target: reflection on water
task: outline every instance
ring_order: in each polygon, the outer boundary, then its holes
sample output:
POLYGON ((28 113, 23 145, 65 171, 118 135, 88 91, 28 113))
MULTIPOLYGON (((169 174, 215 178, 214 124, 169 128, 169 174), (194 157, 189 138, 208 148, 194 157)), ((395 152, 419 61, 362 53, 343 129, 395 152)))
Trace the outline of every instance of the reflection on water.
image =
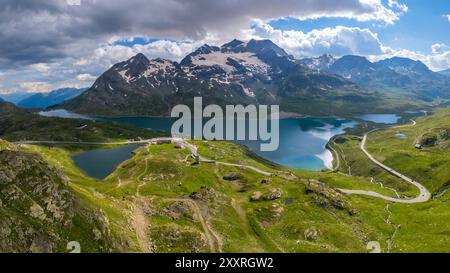
POLYGON ((307 118, 289 119, 280 120, 280 145, 277 151, 269 152, 261 152, 258 148, 258 142, 245 141, 236 143, 244 144, 257 154, 272 161, 288 167, 307 170, 320 170, 326 167, 332 169, 333 156, 331 152, 326 149, 326 145, 333 136, 343 133, 346 128, 354 127, 357 123, 350 120, 335 118, 327 118, 305 117, 307 118))
POLYGON ((38 114, 42 116, 51 117, 71 118, 74 119, 85 119, 92 120, 95 118, 86 115, 80 114, 75 113, 66 111, 61 109, 62 110, 43 111, 39 112, 38 114))
MULTIPOLYGON (((351 120, 332 117, 307 117, 303 118, 289 118, 280 120, 280 144, 278 150, 269 152, 260 152, 261 141, 235 141, 235 143, 244 145, 257 154, 276 163, 293 168, 309 170, 320 170, 326 167, 331 169, 333 158, 332 153, 326 149, 326 145, 333 136, 343 133, 346 128, 354 127, 357 123, 351 120)), ((157 130, 170 131, 171 126, 176 119, 172 118, 156 117, 94 117, 82 116, 85 118, 90 118, 98 120, 104 120, 126 124, 144 128, 148 128, 157 130)), ((51 113, 45 115, 54 115, 61 114, 67 118, 74 118, 79 116, 75 114, 62 110, 57 110, 65 112, 51 113)))
POLYGON ((113 172, 118 165, 132 157, 132 152, 140 146, 139 144, 135 144, 131 145, 121 146, 117 147, 108 149, 96 149, 83 152, 72 156, 72 158, 76 166, 82 170, 88 175, 95 178, 100 180, 103 179, 113 172))
POLYGON ((398 122, 401 118, 401 117, 395 114, 369 114, 365 115, 359 116, 360 119, 367 121, 369 121, 382 124, 394 124, 398 122))

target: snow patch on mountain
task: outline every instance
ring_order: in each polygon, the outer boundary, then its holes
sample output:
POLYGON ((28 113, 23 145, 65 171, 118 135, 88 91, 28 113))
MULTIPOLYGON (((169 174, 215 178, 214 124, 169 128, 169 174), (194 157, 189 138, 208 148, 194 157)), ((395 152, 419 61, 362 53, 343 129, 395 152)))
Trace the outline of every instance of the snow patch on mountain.
POLYGON ((134 77, 130 76, 129 74, 129 70, 121 70, 123 71, 118 71, 118 73, 122 78, 124 80, 128 83, 129 83, 134 80, 134 77))
POLYGON ((237 62, 248 70, 257 73, 268 73, 269 66, 258 58, 257 58, 255 54, 248 52, 237 53, 233 52, 213 52, 208 54, 203 54, 192 57, 192 64, 199 66, 212 66, 217 65, 221 67, 226 73, 232 73, 237 71, 237 68, 231 64, 230 60, 233 60, 237 62))

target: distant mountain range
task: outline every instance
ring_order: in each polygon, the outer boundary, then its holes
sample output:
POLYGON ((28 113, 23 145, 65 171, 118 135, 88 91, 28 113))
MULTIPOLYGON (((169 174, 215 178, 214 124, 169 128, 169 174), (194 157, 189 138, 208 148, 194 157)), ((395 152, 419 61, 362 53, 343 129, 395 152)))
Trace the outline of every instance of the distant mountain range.
POLYGON ((261 103, 266 104, 277 103, 282 105, 283 110, 298 112, 307 108, 307 113, 327 114, 335 110, 334 107, 344 108, 350 110, 360 106, 353 105, 356 100, 364 107, 371 106, 381 99, 377 96, 364 90, 345 78, 328 72, 319 72, 305 67, 279 47, 269 40, 252 40, 248 42, 234 40, 219 47, 205 45, 188 55, 179 63, 163 59, 148 60, 143 54, 139 54, 124 62, 116 64, 97 79, 91 88, 81 95, 65 103, 61 107, 73 111, 82 113, 108 115, 169 115, 172 107, 177 104, 192 105, 193 96, 202 96, 205 104, 215 103, 219 105, 261 103), (334 100, 335 105, 328 105, 334 100))
POLYGON ((22 100, 28 97, 34 95, 31 93, 10 93, 6 94, 0 94, 0 100, 1 98, 4 102, 5 101, 15 104, 19 103, 22 100))
MULTIPOLYGON (((108 115, 169 115, 172 107, 178 104, 192 105, 193 96, 202 96, 205 104, 213 103, 218 105, 235 104, 280 104, 283 111, 288 111, 312 114, 360 113, 369 110, 376 111, 386 111, 390 104, 397 104, 391 96, 397 94, 424 101, 440 98, 450 98, 449 78, 428 69, 423 63, 404 58, 394 58, 374 63, 361 56, 347 56, 337 59, 329 55, 324 55, 320 57, 297 60, 269 40, 251 40, 247 42, 234 40, 219 47, 206 45, 189 54, 179 63, 163 59, 148 60, 143 54, 139 54, 126 61, 114 65, 97 79, 91 88, 79 96, 62 104, 62 108, 81 113, 108 115)), ((400 102, 404 108, 413 107, 407 102, 400 102)))
POLYGON ((44 108, 44 109, 48 107, 60 104, 81 94, 87 89, 85 88, 78 89, 76 88, 62 88, 64 89, 59 89, 52 91, 48 93, 36 93, 18 102, 17 106, 21 108, 31 109, 44 108))
POLYGON ((364 57, 360 56, 349 55, 336 59, 328 55, 324 55, 317 58, 308 58, 298 61, 303 65, 311 69, 315 69, 319 71, 326 71, 340 75, 345 78, 354 82, 361 86, 369 89, 382 91, 386 93, 396 93, 422 100, 429 101, 439 97, 448 99, 450 96, 450 78, 440 73, 431 71, 426 65, 419 61, 415 61, 407 58, 395 57, 375 62, 371 62, 364 57))

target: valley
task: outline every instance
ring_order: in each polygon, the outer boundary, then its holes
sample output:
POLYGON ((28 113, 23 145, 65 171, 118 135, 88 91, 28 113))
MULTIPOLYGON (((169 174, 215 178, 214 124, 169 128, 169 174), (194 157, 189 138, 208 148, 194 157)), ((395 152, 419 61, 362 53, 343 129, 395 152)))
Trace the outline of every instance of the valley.
MULTIPOLYGON (((366 245, 373 241, 380 242, 383 252, 446 252, 449 238, 445 233, 448 228, 448 201, 450 197, 446 183, 448 170, 443 169, 440 176, 433 175, 425 176, 419 170, 431 165, 446 164, 445 156, 448 145, 445 132, 448 122, 449 109, 441 109, 432 114, 416 118, 416 123, 403 126, 384 126, 368 135, 365 147, 375 159, 423 184, 433 195, 429 201, 419 204, 405 204, 387 201, 373 196, 346 194, 344 190, 370 191, 397 199, 408 200, 419 196, 416 186, 390 174, 369 159, 361 149, 362 134, 357 133, 364 124, 345 133, 333 137, 330 144, 336 152, 334 171, 310 171, 291 169, 264 160, 244 147, 229 142, 211 141, 192 141, 190 146, 170 144, 146 145, 137 148, 130 159, 123 162, 110 174, 100 182, 82 172, 71 158, 72 154, 98 146, 109 147, 109 141, 103 138, 104 143, 91 145, 87 142, 58 144, 58 140, 40 145, 36 142, 14 144, 3 142, 1 154, 13 151, 42 157, 53 168, 58 169, 67 180, 69 191, 82 203, 105 214, 105 229, 111 240, 102 242, 106 247, 102 252, 366 252, 366 245), (403 153, 402 160, 392 160, 389 152, 394 144, 403 153), (199 165, 190 154, 197 151, 201 158, 199 165), (424 162, 417 165, 407 162, 412 155, 415 162, 424 162), (395 135, 400 131, 408 139, 400 139, 395 135), (425 146, 420 150, 415 147, 416 141, 425 146)), ((78 237, 69 233, 67 237, 61 237, 51 249, 56 252, 65 251, 64 238, 72 240, 78 237)), ((29 215, 25 206, 18 216, 26 222, 38 216, 29 215)), ((93 246, 81 244, 84 251, 100 251, 93 246)), ((49 245, 49 237, 43 236, 40 246, 49 245)), ((99 236, 86 234, 87 238, 94 240, 99 236)), ((41 206, 44 214, 52 208, 41 206)), ((10 204, 3 196, 1 204, 10 204)), ((29 251, 45 251, 43 247, 29 251)), ((31 178, 40 175, 30 173, 31 178)), ((57 227, 51 221, 50 227, 57 227)), ((25 227, 19 224, 19 230, 25 227)))
POLYGON ((158 58, 150 60, 141 53, 108 69, 87 89, 65 89, 45 95, 30 96, 17 106, 0 100, 0 252, 66 252, 67 242, 78 241, 83 252, 210 253, 274 253, 279 252, 368 253, 368 246, 379 243, 383 252, 449 252, 450 190, 449 152, 450 108, 440 107, 448 102, 448 78, 428 69, 423 63, 403 58, 393 58, 373 63, 360 56, 344 56, 338 59, 327 55, 317 58, 296 59, 269 40, 232 41, 219 47, 204 45, 177 62, 158 58), (280 119, 280 147, 274 152, 260 152, 260 142, 244 141, 190 140, 168 137, 174 119, 168 117, 172 108, 179 104, 193 105, 193 98, 199 96, 208 104, 223 106, 233 104, 249 105, 278 104, 285 116, 280 119))

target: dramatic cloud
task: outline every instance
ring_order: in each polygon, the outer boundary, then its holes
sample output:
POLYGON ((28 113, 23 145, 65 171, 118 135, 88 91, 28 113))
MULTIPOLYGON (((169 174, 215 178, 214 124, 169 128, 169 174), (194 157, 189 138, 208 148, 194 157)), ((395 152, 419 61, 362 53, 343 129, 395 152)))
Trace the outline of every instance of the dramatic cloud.
POLYGON ((79 1, 71 0, 2 0, 0 11, 0 28, 2 32, 0 36, 0 67, 20 66, 25 64, 46 62, 68 56, 73 57, 86 56, 85 52, 108 40, 114 36, 138 36, 184 40, 202 40, 208 36, 214 36, 223 41, 234 38, 255 19, 266 20, 289 16, 299 18, 340 17, 351 18, 361 21, 368 21, 372 20, 391 24, 398 20, 400 14, 405 10, 405 6, 391 0, 386 7, 380 0, 348 0, 344 1, 326 0, 286 0, 275 3, 269 0, 223 1, 199 0, 192 1, 174 0, 161 1, 157 0, 83 0, 79 1))
POLYGON ((341 56, 350 54, 361 55, 378 55, 385 54, 388 49, 382 45, 376 34, 367 29, 363 29, 355 27, 350 28, 346 27, 338 26, 334 28, 327 28, 319 30, 315 30, 305 33, 301 31, 283 31, 275 29, 269 25, 259 21, 251 30, 247 31, 248 38, 265 39, 270 39, 285 49, 298 58, 309 56, 316 56, 324 54, 330 54, 336 56, 341 56))
POLYGON ((19 92, 45 92, 64 87, 85 87, 90 86, 99 75, 114 64, 126 60, 139 53, 143 53, 149 58, 164 58, 176 61, 180 61, 185 56, 203 44, 212 41, 180 42, 160 40, 144 45, 135 45, 131 47, 121 45, 107 44, 101 45, 96 49, 82 57, 76 58, 66 58, 62 59, 57 62, 26 65, 20 68, 8 70, 0 74, 0 92, 4 93, 19 92), (46 85, 42 84, 45 81, 46 85))
POLYGON ((97 78, 96 77, 88 73, 83 73, 85 74, 80 74, 76 76, 76 79, 80 81, 93 81, 97 78))
POLYGON ((434 44, 431 48, 431 54, 429 55, 404 49, 394 49, 382 44, 377 35, 368 29, 363 29, 356 27, 348 27, 338 26, 334 28, 327 28, 308 32, 296 31, 284 31, 276 29, 265 23, 260 21, 253 26, 250 30, 246 31, 247 38, 266 39, 270 39, 286 50, 297 58, 309 56, 318 56, 324 54, 330 54, 337 57, 345 55, 359 55, 366 56, 372 60, 378 60, 388 58, 395 56, 407 57, 416 60, 421 60, 433 70, 442 70, 450 67, 450 46, 443 44, 434 44))
POLYGON ((426 64, 429 68, 435 71, 438 71, 450 68, 450 46, 443 44, 435 44, 431 46, 432 54, 428 55, 418 52, 402 49, 404 50, 388 50, 391 51, 384 55, 377 56, 376 59, 381 59, 394 56, 407 57, 415 60, 419 60, 426 64))
POLYGON ((446 17, 449 22, 450 24, 450 14, 446 15, 444 15, 445 19, 446 17))

